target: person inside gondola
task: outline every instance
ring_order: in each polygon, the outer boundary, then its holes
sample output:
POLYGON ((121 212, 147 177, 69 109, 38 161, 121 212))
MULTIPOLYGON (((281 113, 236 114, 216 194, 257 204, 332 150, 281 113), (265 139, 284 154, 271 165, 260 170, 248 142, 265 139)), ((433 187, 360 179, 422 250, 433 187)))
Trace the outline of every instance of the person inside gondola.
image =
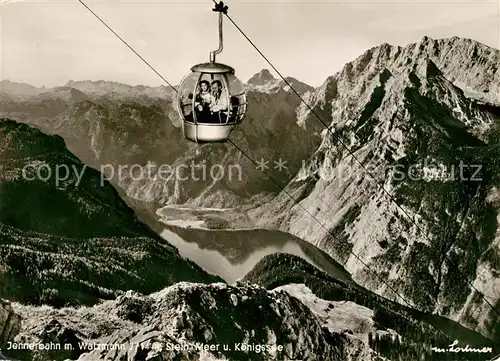
POLYGON ((222 83, 218 80, 214 80, 211 85, 212 93, 213 97, 210 105, 210 109, 212 116, 213 122, 218 123, 225 123, 227 118, 228 103, 227 98, 224 93, 222 87, 222 83))
POLYGON ((210 106, 213 102, 213 97, 210 91, 210 84, 207 80, 202 80, 199 85, 199 90, 196 97, 195 105, 197 112, 197 118, 202 122, 210 122, 210 106))

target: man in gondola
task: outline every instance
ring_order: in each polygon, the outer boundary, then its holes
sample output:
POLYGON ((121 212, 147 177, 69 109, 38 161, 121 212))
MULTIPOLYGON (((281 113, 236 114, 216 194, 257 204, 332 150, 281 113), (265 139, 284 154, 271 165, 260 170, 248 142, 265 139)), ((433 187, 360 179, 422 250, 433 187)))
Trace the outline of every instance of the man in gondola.
POLYGON ((222 84, 219 80, 215 80, 211 83, 212 95, 213 97, 210 105, 210 109, 212 117, 214 123, 225 123, 227 118, 228 103, 227 96, 223 93, 222 88, 222 84))

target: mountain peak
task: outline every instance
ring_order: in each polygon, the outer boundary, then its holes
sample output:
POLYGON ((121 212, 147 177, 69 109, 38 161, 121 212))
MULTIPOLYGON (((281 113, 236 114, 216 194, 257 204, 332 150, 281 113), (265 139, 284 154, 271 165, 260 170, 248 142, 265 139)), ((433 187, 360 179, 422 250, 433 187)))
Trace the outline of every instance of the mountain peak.
POLYGON ((248 84, 253 85, 264 85, 269 82, 275 80, 276 80, 273 75, 272 75, 268 69, 264 69, 254 75, 248 80, 248 84))
POLYGON ((431 42, 435 40, 431 38, 426 35, 424 35, 421 40, 422 43, 429 42, 431 42))

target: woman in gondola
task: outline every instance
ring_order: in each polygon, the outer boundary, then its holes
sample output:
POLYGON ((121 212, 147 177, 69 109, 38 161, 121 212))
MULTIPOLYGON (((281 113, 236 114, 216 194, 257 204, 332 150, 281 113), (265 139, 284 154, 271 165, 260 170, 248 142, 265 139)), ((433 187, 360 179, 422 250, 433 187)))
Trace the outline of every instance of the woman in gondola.
POLYGON ((214 102, 214 97, 211 93, 210 88, 210 83, 205 80, 200 81, 197 95, 195 105, 197 112, 197 118, 202 122, 210 122, 210 105, 214 102))

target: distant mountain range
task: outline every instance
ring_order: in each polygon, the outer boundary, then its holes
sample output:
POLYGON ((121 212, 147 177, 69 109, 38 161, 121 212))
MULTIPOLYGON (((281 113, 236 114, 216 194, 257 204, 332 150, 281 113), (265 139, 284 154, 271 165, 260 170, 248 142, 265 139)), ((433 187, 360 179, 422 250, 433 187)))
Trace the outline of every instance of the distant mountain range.
MULTIPOLYGON (((13 88, 13 83, 4 88, 4 96, 2 104, 3 115, 37 126, 44 131, 62 136, 70 149, 87 164, 97 169, 104 165, 112 165, 116 176, 110 182, 124 189, 127 195, 133 198, 160 203, 182 203, 191 201, 195 204, 205 204, 217 202, 222 206, 231 206, 243 202, 259 192, 278 192, 279 188, 268 181, 249 159, 242 158, 238 149, 224 145, 210 145, 199 148, 184 140, 179 128, 180 121, 169 96, 165 97, 164 88, 135 87, 109 82, 68 82, 72 87, 55 88, 21 96, 15 91, 16 97, 10 95, 9 89, 13 88), (148 162, 157 165, 167 164, 173 168, 188 164, 205 162, 209 170, 212 164, 224 164, 226 170, 230 165, 241 167, 239 181, 228 184, 225 178, 215 182, 210 179, 180 181, 176 178, 166 180, 157 176, 158 166, 147 181, 130 175, 128 169, 118 176, 118 165, 141 165, 146 167, 148 162), (211 195, 217 195, 217 201, 211 195)), ((300 101, 293 92, 275 89, 271 92, 248 90, 249 107, 245 122, 233 133, 240 147, 251 155, 253 159, 267 158, 272 164, 281 158, 286 160, 286 169, 279 171, 270 170, 272 176, 284 186, 301 167, 303 159, 307 158, 319 146, 320 138, 314 127, 305 128, 298 126, 295 113, 300 101)))
POLYGON ((285 77, 285 80, 281 79, 276 79, 267 69, 263 69, 263 70, 251 77, 246 84, 248 90, 251 90, 263 92, 277 92, 280 90, 292 91, 293 92, 292 88, 300 94, 303 94, 307 92, 312 92, 314 88, 292 77, 285 77))
POLYGON ((167 86, 150 87, 148 86, 132 86, 115 82, 105 81, 74 81, 70 80, 67 84, 51 88, 41 87, 35 87, 25 83, 14 82, 7 80, 2 80, 0 84, 2 91, 2 95, 8 97, 8 99, 25 100, 35 97, 40 99, 44 98, 54 98, 58 96, 64 97, 66 92, 73 92, 73 94, 82 96, 81 100, 85 100, 95 96, 101 96, 105 95, 111 98, 115 97, 121 99, 137 99, 142 97, 165 98, 172 93, 172 89, 167 86))
MULTIPOLYGON (((76 96, 81 96, 81 100, 86 100, 95 97, 105 96, 109 98, 124 100, 145 100, 148 98, 155 98, 166 99, 171 97, 175 93, 169 85, 155 86, 157 87, 138 85, 134 86, 116 82, 103 80, 93 81, 88 80, 80 81, 69 80, 65 85, 50 88, 42 87, 36 87, 25 83, 15 82, 8 80, 0 80, 0 87, 2 96, 6 96, 6 100, 26 100, 35 97, 41 98, 48 97, 65 97, 64 92, 71 92, 76 96)), ((258 73, 251 77, 245 85, 248 90, 253 90, 263 92, 276 92, 281 89, 290 91, 290 87, 283 80, 275 78, 267 69, 263 69, 258 73)), ((297 91, 302 94, 308 91, 313 91, 314 88, 292 77, 285 77, 286 81, 297 91)), ((174 88, 178 88, 177 84, 174 88)))

